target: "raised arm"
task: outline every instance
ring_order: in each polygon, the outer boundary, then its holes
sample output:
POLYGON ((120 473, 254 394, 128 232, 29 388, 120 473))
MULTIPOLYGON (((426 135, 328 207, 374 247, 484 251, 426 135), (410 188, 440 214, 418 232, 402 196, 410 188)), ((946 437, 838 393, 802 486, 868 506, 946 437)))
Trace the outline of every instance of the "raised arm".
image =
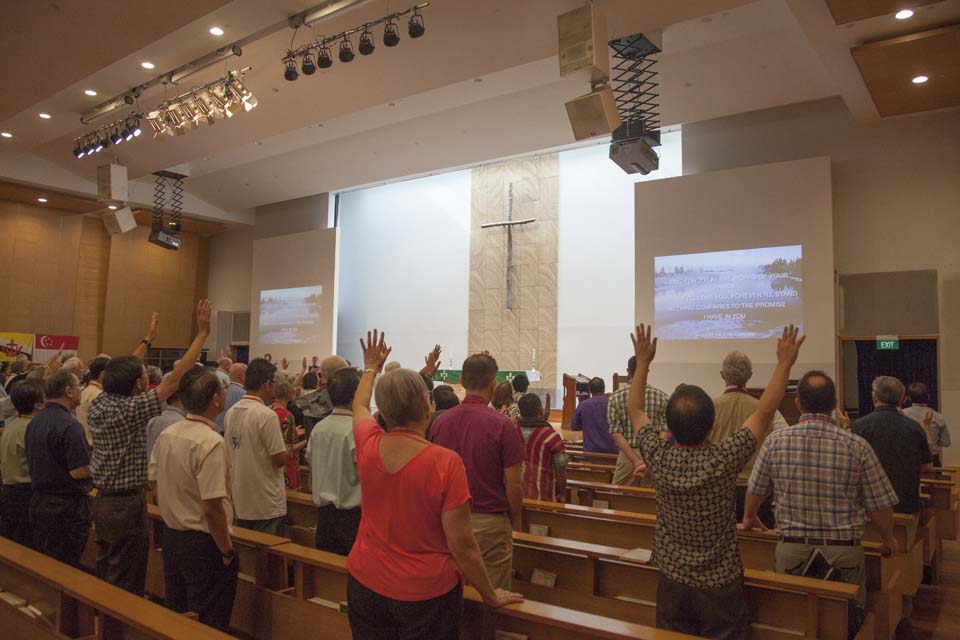
POLYGON ((363 354, 364 370, 354 397, 353 406, 353 419, 355 425, 373 417, 370 410, 370 401, 373 393, 374 381, 381 371, 392 350, 385 343, 385 333, 379 333, 375 328, 372 332, 368 331, 366 344, 361 337, 360 341, 361 349, 363 354))
POLYGON ((769 383, 763 393, 753 414, 746 420, 744 427, 750 429, 759 442, 768 432, 774 416, 782 401, 785 394, 791 368, 796 361, 801 346, 805 340, 805 336, 798 337, 799 329, 793 325, 784 328, 782 335, 778 341, 777 350, 778 363, 769 383))
POLYGON ((632 380, 628 396, 628 413, 635 433, 642 428, 651 422, 644 409, 647 381, 650 365, 655 358, 657 346, 657 338, 651 337, 652 327, 641 324, 636 329, 635 333, 631 337, 637 362, 637 370, 632 380))
POLYGON ((187 351, 181 358, 173 370, 156 388, 157 395, 163 402, 177 390, 181 378, 194 366, 209 335, 212 309, 211 304, 208 299, 201 299, 197 307, 197 314, 198 332, 187 351))
POLYGON ((420 373, 428 378, 432 379, 434 375, 439 368, 441 363, 440 356, 442 351, 441 347, 438 343, 425 358, 425 366, 420 371, 420 373))
POLYGON ((133 351, 132 355, 142 361, 147 354, 149 348, 156 337, 157 332, 159 315, 157 311, 153 311, 151 314, 151 318, 149 323, 147 332, 145 336, 133 351))

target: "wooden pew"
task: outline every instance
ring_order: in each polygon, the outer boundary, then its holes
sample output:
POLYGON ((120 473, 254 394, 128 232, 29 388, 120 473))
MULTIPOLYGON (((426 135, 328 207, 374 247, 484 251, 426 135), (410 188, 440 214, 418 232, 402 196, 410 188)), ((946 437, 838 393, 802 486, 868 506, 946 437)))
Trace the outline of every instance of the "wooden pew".
POLYGON ((956 541, 960 536, 960 494, 960 490, 953 479, 931 478, 923 477, 921 481, 921 491, 930 496, 929 503, 927 507, 931 514, 936 516, 937 538, 941 540, 951 540, 956 541))
POLYGON ((565 469, 566 478, 574 480, 597 482, 610 484, 613 478, 614 467, 606 464, 580 463, 570 463, 565 469))
POLYGON ((572 450, 568 447, 567 449, 572 461, 576 463, 589 463, 612 466, 616 465, 617 454, 602 453, 596 452, 586 452, 581 449, 577 450, 572 450))
MULTIPOLYGON (((237 618, 237 609, 244 606, 255 607, 249 613, 258 617, 260 623, 245 630, 238 625, 233 629, 258 640, 299 640, 306 633, 322 631, 323 637, 332 640, 350 640, 351 636, 345 607, 347 578, 345 558, 283 540, 280 544, 260 545, 255 548, 266 557, 265 567, 284 567, 282 572, 269 574, 273 584, 265 584, 259 579, 246 581, 254 595, 250 603, 238 590, 232 625, 246 622, 237 618)), ((494 611, 484 606, 478 594, 469 587, 465 590, 465 605, 462 637, 481 640, 494 640, 495 630, 526 634, 530 640, 572 640, 576 638, 618 640, 633 638, 652 640, 692 640, 692 636, 673 633, 572 610, 529 601, 494 611)), ((235 528, 233 538, 238 550, 250 542, 250 532, 235 528)), ((159 564, 151 563, 148 583, 162 583, 162 556, 159 564)))
MULTIPOLYGON (((529 532, 531 525, 547 526, 545 535, 595 544, 603 544, 626 548, 652 548, 657 517, 651 515, 532 500, 524 500, 523 530, 529 532)), ((866 573, 868 609, 876 612, 877 638, 893 638, 901 616, 903 588, 900 573, 892 557, 882 557, 878 543, 863 542, 866 553, 866 573)), ((774 532, 740 531, 738 535, 745 568, 771 571, 775 569, 775 550, 778 539, 774 532)))
MULTIPOLYGON (((514 566, 516 574, 512 588, 536 600, 573 608, 642 624, 654 625, 658 574, 656 567, 623 560, 624 549, 515 532, 514 537, 514 566), (531 583, 532 573, 537 569, 549 571, 557 577, 553 587, 531 583)), ((856 597, 857 586, 782 575, 767 571, 745 570, 745 594, 751 614, 752 628, 751 637, 781 640, 799 637, 845 640, 847 636, 848 604, 856 597)), ((869 625, 865 625, 858 637, 873 638, 873 618, 869 625)))
POLYGON ((109 640, 136 639, 170 640, 186 638, 205 640, 228 640, 228 636, 198 622, 188 615, 179 615, 159 605, 133 595, 85 573, 0 537, 0 620, 5 640, 62 639, 73 638, 109 640), (26 612, 6 600, 14 595, 24 601, 31 608, 26 612))
MULTIPOLYGON (((231 628, 248 636, 260 638, 269 638, 272 621, 269 615, 270 603, 269 591, 286 584, 286 569, 281 559, 266 552, 272 547, 289 543, 288 539, 245 529, 234 527, 232 537, 237 554, 240 575, 235 603, 231 619, 231 628)), ((161 548, 163 523, 158 507, 148 504, 148 516, 151 521, 150 544, 146 593, 161 600, 164 596, 165 588, 162 569, 163 563, 161 548)))

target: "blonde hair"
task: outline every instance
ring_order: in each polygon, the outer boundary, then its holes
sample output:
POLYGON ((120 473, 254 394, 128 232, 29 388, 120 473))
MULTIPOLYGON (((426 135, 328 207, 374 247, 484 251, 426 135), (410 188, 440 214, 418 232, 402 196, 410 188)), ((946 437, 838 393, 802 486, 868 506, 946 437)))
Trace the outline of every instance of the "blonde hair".
POLYGON ((388 429, 417 422, 425 417, 425 401, 428 391, 421 375, 417 372, 408 369, 398 368, 383 375, 377 383, 375 391, 375 399, 380 415, 384 418, 388 429))

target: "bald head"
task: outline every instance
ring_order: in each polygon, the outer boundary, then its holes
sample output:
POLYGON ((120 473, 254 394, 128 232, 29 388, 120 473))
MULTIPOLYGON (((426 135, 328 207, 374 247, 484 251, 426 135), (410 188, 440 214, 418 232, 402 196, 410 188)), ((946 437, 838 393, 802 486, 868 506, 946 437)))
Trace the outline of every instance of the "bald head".
POLYGON ((246 365, 242 363, 234 363, 229 368, 229 377, 230 381, 242 385, 245 383, 246 365))
POLYGON ((835 384, 828 374, 822 371, 814 370, 806 373, 800 380, 797 387, 797 404, 802 413, 809 413, 830 414, 836 407, 837 401, 835 384))
POLYGON ((229 372, 231 368, 233 363, 230 357, 222 357, 218 359, 218 367, 225 372, 229 372))
POLYGON ((349 365, 346 360, 339 356, 333 355, 322 360, 320 364, 320 372, 323 379, 329 381, 333 374, 342 369, 349 367, 349 365))

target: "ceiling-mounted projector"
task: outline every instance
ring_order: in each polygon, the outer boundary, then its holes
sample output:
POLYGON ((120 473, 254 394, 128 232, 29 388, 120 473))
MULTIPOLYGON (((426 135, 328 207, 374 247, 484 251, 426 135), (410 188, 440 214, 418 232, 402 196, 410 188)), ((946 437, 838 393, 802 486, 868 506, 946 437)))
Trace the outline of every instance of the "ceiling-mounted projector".
POLYGON ((179 238, 164 231, 162 227, 162 223, 154 222, 151 226, 151 232, 148 238, 149 242, 168 250, 178 250, 181 246, 182 242, 179 238))

